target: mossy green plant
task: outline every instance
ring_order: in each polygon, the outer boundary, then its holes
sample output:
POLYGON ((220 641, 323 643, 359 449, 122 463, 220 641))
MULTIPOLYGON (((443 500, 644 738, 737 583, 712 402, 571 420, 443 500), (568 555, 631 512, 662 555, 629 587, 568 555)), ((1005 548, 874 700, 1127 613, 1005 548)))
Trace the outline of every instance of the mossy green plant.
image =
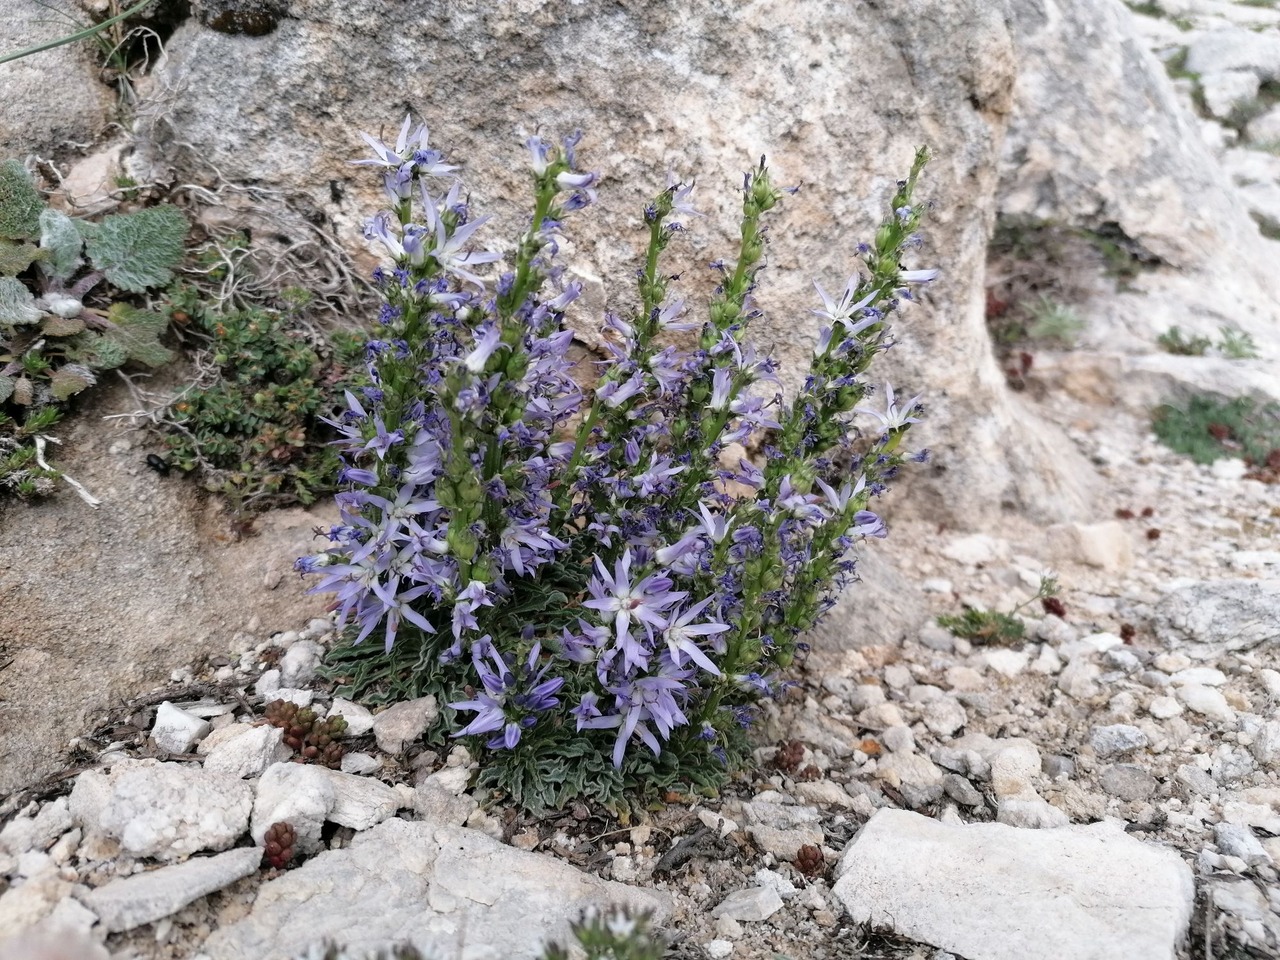
POLYGON ((1153 419, 1153 430, 1165 446, 1201 464, 1209 464, 1221 458, 1238 457, 1257 465, 1267 464, 1272 452, 1280 448, 1280 404, 1260 402, 1248 397, 1229 399, 1203 394, 1194 396, 1184 405, 1164 405, 1157 410, 1153 419))
POLYGON ((207 489, 228 496, 237 511, 311 502, 334 489, 338 459, 326 442, 329 436, 323 420, 341 399, 343 389, 360 382, 359 346, 354 336, 337 333, 326 339, 304 329, 299 315, 306 302, 296 291, 283 298, 290 306, 282 311, 263 308, 221 311, 206 302, 195 289, 185 286, 175 289, 167 314, 179 318, 188 330, 208 338, 194 359, 207 373, 196 386, 182 393, 169 407, 165 440, 173 467, 196 474, 207 489))
POLYGON ((1056 597, 1060 588, 1055 577, 1042 575, 1037 592, 1008 613, 977 608, 967 608, 959 615, 940 615, 936 622, 954 635, 978 645, 1010 646, 1025 640, 1025 624, 1016 616, 1020 611, 1037 600, 1044 601, 1056 597))

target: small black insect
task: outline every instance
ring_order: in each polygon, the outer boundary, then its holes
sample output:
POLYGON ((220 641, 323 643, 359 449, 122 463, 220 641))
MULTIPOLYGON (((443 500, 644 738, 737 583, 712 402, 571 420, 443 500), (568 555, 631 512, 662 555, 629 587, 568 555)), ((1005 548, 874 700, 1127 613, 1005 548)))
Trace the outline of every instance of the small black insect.
POLYGON ((168 475, 170 469, 170 465, 165 459, 153 453, 146 456, 146 464, 153 470, 162 475, 168 475))

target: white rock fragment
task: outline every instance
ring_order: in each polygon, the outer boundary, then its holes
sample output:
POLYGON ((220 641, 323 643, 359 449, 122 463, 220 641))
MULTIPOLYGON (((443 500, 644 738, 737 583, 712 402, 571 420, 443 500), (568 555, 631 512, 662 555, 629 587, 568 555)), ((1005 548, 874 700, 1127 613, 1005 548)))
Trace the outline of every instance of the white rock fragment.
POLYGON ((306 764, 278 763, 267 770, 260 779, 252 808, 251 835, 255 843, 261 845, 267 828, 278 822, 289 822, 296 832, 295 850, 304 855, 320 850, 323 825, 334 803, 334 788, 321 767, 306 764))
POLYGON ((832 891, 856 923, 869 923, 963 956, 994 960, 1024 960, 1045 955, 1045 944, 1051 944, 1054 960, 1133 960, 1137 958, 1173 958, 1189 922, 1194 900, 1194 880, 1190 869, 1175 852, 1140 842, 1108 823, 1027 832, 1000 824, 949 825, 909 812, 885 808, 876 813, 846 849, 835 872, 839 878, 832 891))
POLYGON ((212 857, 193 859, 183 863, 116 879, 83 895, 80 900, 100 918, 106 932, 118 933, 167 917, 203 896, 223 888, 255 872, 262 862, 261 848, 249 847, 231 850, 212 857))
POLYGON ((1133 555, 1128 532, 1120 522, 1112 520, 1094 524, 1074 523, 1050 526, 1047 532, 1049 548, 1061 559, 1085 564, 1110 572, 1122 572, 1132 567, 1133 555))
POLYGON ((777 890, 767 887, 756 887, 736 891, 728 895, 712 912, 713 917, 725 917, 742 922, 756 922, 766 920, 784 906, 782 899, 777 890))
POLYGON ((1150 714, 1158 719, 1169 719, 1184 712, 1184 708, 1176 699, 1166 696, 1158 696, 1152 699, 1148 707, 1150 714))
POLYGON ((789 900, 796 895, 797 890, 793 883, 785 876, 775 871, 763 868, 756 871, 754 878, 757 886, 774 890, 783 901, 789 900))
POLYGON ((819 780, 808 782, 796 782, 793 791, 797 798, 810 804, 848 809, 852 806, 852 799, 842 786, 829 780, 819 780))
POLYGON ((212 728, 207 721, 175 706, 170 701, 164 701, 157 710, 151 733, 151 737, 159 748, 169 753, 180 754, 188 752, 199 740, 208 735, 212 728))
POLYGON ((701 808, 698 812, 699 821, 708 828, 716 831, 722 837, 726 837, 740 828, 736 821, 725 817, 717 812, 701 808))
POLYGON ((271 697, 281 686, 281 670, 273 668, 262 673, 254 685, 254 693, 270 701, 271 697))
POLYGON ((1127 724, 1114 724, 1105 726, 1093 727, 1090 738, 1090 743, 1098 757, 1108 757, 1141 749, 1150 743, 1149 737, 1140 728, 1127 724))
POLYGON ((1057 687, 1067 696, 1078 701, 1088 701, 1098 696, 1102 691, 1097 679, 1102 675, 1099 666, 1081 657, 1070 660, 1058 676, 1057 687))
POLYGON ((106 774, 89 770, 79 776, 70 796, 70 811, 76 822, 85 827, 87 842, 95 837, 117 840, 123 852, 137 859, 181 860, 200 850, 223 850, 231 847, 247 828, 254 792, 247 783, 231 777, 208 774, 198 767, 147 760, 121 760, 106 774))
POLYGON ((723 939, 714 939, 703 944, 703 949, 709 960, 722 960, 731 956, 734 951, 734 946, 733 942, 723 939))
POLYGON ((204 766, 205 772, 243 779, 260 777, 271 765, 288 759, 292 752, 283 742, 283 729, 274 726, 237 724, 227 729, 235 735, 220 740, 207 754, 204 766))
POLYGON ((1223 723, 1234 723, 1237 716, 1221 692, 1213 688, 1194 684, 1179 687, 1176 692, 1177 699, 1189 709, 1198 714, 1223 723))
POLYGON ((1223 686, 1228 678, 1221 670, 1209 667, 1192 667, 1179 670, 1171 675, 1170 684, 1176 687, 1194 684, 1213 687, 1223 686))
POLYGON ((368 709, 351 701, 340 698, 334 698, 327 715, 331 718, 336 716, 344 718, 348 724, 343 737, 356 737, 369 733, 374 727, 374 716, 368 709))
POLYGON ((971 566, 984 565, 1008 558, 1010 549, 1007 541, 984 534, 974 534, 953 539, 942 548, 942 555, 958 563, 971 566))
POLYGON ((1030 657, 1029 651, 1025 649, 1018 650, 1003 648, 987 650, 983 655, 983 659, 989 668, 1008 678, 1016 677, 1026 669, 1029 663, 1030 657))
POLYGON ((304 688, 314 679, 323 655, 323 648, 313 640, 300 640, 290 645, 279 661, 280 679, 281 686, 287 688, 304 688))
POLYGON ((45 850, 63 833, 72 826, 73 820, 66 797, 60 797, 43 806, 34 817, 26 816, 15 817, 0 830, 0 849, 14 855, 19 855, 30 850, 45 850))
POLYGON ((321 768, 333 786, 334 801, 327 816, 330 821, 359 831, 367 829, 393 816, 402 804, 397 790, 375 779, 321 768))
POLYGON ((433 695, 395 704, 373 718, 373 731, 378 747, 385 752, 395 755, 401 754, 409 744, 419 739, 438 715, 438 706, 433 695))
POLYGON ((357 775, 369 775, 380 769, 381 765, 378 759, 368 753, 345 753, 340 762, 340 768, 342 772, 357 775))
POLYGON ((376 780, 308 764, 278 763, 266 771, 260 779, 252 813, 251 836, 260 845, 265 832, 274 823, 287 820, 297 833, 296 848, 304 854, 319 849, 324 822, 329 821, 358 830, 365 830, 393 816, 401 804, 401 798, 393 788, 376 780))
POLYGON ((280 686, 265 698, 266 702, 283 701, 301 707, 309 707, 314 700, 315 692, 309 689, 299 689, 280 686))

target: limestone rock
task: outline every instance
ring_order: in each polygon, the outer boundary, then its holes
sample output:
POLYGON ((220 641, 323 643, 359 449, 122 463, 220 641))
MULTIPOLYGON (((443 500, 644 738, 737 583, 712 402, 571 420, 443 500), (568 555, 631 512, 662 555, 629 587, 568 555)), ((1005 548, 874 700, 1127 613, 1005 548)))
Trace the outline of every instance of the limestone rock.
POLYGON ((291 751, 283 742, 283 730, 279 727, 237 724, 227 729, 236 735, 222 740, 208 752, 204 765, 205 772, 234 777, 239 779, 260 777, 270 766, 290 758, 291 751))
POLYGON ((169 916, 188 904, 255 872, 262 861, 262 852, 257 846, 232 850, 207 858, 200 858, 148 872, 118 878, 83 895, 81 900, 97 915, 108 932, 117 933, 169 916))
POLYGON ((365 830, 393 816, 400 805, 400 798, 395 790, 379 781, 310 764, 277 763, 266 771, 260 779, 253 807, 251 835, 259 845, 267 829, 274 823, 284 821, 292 824, 298 836, 294 847, 305 854, 321 848, 320 838, 324 823, 329 821, 358 830, 365 830))
POLYGON ((1186 69, 1192 72, 1204 74, 1232 70, 1248 70, 1264 81, 1280 79, 1280 38, 1271 33, 1259 33, 1239 27, 1231 26, 1197 35, 1188 46, 1186 69))
POLYGON ((287 688, 304 688, 314 677, 324 652, 323 647, 311 640, 300 640, 291 645, 281 658, 279 665, 281 686, 287 688))
POLYGON ((32 850, 46 850, 63 833, 72 827, 73 820, 66 797, 60 797, 43 806, 34 817, 20 816, 16 817, 0 829, 0 849, 16 855, 32 850))
POLYGON ((151 733, 152 738, 159 748, 170 753, 181 754, 188 752, 196 743, 211 731, 211 725, 206 721, 165 701, 158 707, 151 733))
POLYGON ((428 955, 447 956, 461 949, 469 955, 533 960, 545 939, 568 940, 568 925, 588 906, 616 903, 653 911, 659 924, 672 913, 665 895, 600 880, 552 857, 519 851, 474 830, 392 819, 356 836, 348 848, 324 852, 262 887, 248 916, 214 932, 201 949, 212 960, 240 960, 245 957, 290 957, 325 939, 344 942, 356 956, 406 940, 428 955))
POLYGON ((1215 658, 1226 652, 1250 650, 1263 645, 1280 646, 1280 580, 1221 579, 1183 586, 1167 594, 1156 607, 1153 625, 1160 640, 1198 659, 1215 658))
POLYGON ((321 768, 313 765, 285 763, 278 763, 266 771, 260 779, 253 807, 251 834, 256 844, 261 844, 266 830, 276 822, 288 822, 296 832, 295 849, 304 854, 315 852, 321 848, 321 830, 334 801, 333 787, 321 768))
POLYGON ((776 890, 766 887, 755 887, 736 891, 730 894, 717 906, 712 910, 712 917, 725 917, 744 922, 762 921, 767 919, 783 907, 782 898, 776 890))
POLYGON ((247 830, 253 799, 252 787, 233 777, 208 774, 198 767, 147 760, 125 760, 119 762, 106 774, 91 770, 80 775, 70 796, 70 812, 88 833, 118 840, 123 851, 132 857, 179 861, 200 850, 226 850, 247 830))
POLYGON ((946 825, 913 813, 884 808, 876 813, 846 849, 837 867, 833 892, 856 923, 871 923, 973 960, 1023 960, 1044 955, 1048 943, 1056 960, 1174 960, 1192 913, 1194 890, 1192 873, 1175 852, 1140 842, 1107 823, 1028 832, 999 824, 946 825))
POLYGON ((395 756, 402 753, 409 744, 417 740, 438 715, 438 707, 434 697, 428 696, 395 704, 373 718, 373 730, 376 741, 380 749, 395 756))
MULTIPOLYGON (((346 163, 363 149, 344 119, 358 117, 375 132, 399 124, 373 84, 348 84, 348 76, 401 76, 401 99, 421 110, 436 143, 466 164, 474 203, 496 217, 487 242, 500 247, 523 215, 526 178, 517 161, 516 130, 584 128, 588 134, 578 151, 620 189, 603 192, 597 216, 573 227, 579 268, 597 277, 630 277, 634 249, 623 224, 637 200, 673 162, 703 184, 736 181, 743 157, 767 152, 782 182, 802 178, 824 186, 793 206, 801 227, 772 235, 774 263, 806 265, 804 270, 776 270, 776 287, 759 291, 766 318, 760 325, 792 387, 799 383, 817 326, 796 328, 789 304, 811 288, 808 274, 848 276, 850 246, 834 233, 839 222, 874 223, 867 198, 909 161, 912 145, 925 140, 954 162, 931 171, 930 188, 948 212, 931 225, 930 245, 954 287, 927 293, 887 363, 893 382, 929 383, 937 402, 919 442, 933 448, 946 473, 917 472, 903 508, 974 523, 1008 501, 1058 519, 1082 508, 1086 471, 1058 468, 1078 458, 1073 449, 1005 391, 982 329, 980 276, 994 184, 995 158, 1016 75, 1006 9, 980 0, 909 0, 891 7, 863 6, 852 19, 846 6, 829 0, 803 9, 779 0, 752 10, 749 30, 707 7, 617 6, 604 19, 587 7, 557 5, 532 18, 511 8, 493 16, 458 12, 441 25, 440 42, 469 52, 464 62, 442 57, 424 74, 400 40, 400 22, 440 22, 434 2, 411 0, 393 21, 372 0, 302 0, 289 6, 288 27, 251 40, 184 25, 169 39, 154 85, 202 92, 176 113, 158 102, 140 107, 138 179, 199 174, 175 143, 202 143, 201 159, 234 181, 250 180, 299 200, 337 225, 345 242, 358 250, 360 213, 382 202, 376 178, 355 178, 346 163), (687 77, 717 77, 715 84, 682 83, 673 91, 668 70, 652 70, 654 50, 687 77), (352 185, 338 201, 329 197, 329 181, 352 185), (556 76, 573 76, 573 97, 566 97, 556 76), (778 71, 781 62, 817 64, 802 71, 778 71), (340 99, 342 118, 325 108, 340 99)), ((733 191, 707 191, 707 227, 718 247, 732 228, 733 191)))
POLYGON ((361 736, 370 732, 373 728, 374 716, 366 707, 341 698, 334 698, 327 715, 330 719, 338 715, 347 721, 347 726, 343 736, 352 737, 361 736))

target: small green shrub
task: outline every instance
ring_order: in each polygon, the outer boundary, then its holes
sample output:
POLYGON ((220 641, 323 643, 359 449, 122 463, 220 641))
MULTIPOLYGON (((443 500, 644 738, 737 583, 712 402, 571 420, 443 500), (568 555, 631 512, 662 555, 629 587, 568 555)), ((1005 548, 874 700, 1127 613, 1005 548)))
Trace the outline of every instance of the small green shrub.
POLYGON ((1212 345, 1212 341, 1206 337, 1198 336, 1187 337, 1176 324, 1157 338, 1157 342, 1164 351, 1172 354, 1186 356, 1204 356, 1212 345))
POLYGON ((1223 399, 1205 395, 1199 395, 1191 398, 1184 408, 1167 404, 1157 410, 1153 420, 1153 429, 1162 443, 1174 451, 1189 457, 1197 463, 1208 464, 1225 457, 1239 457, 1259 465, 1267 463, 1271 453, 1280 447, 1280 404, 1258 402, 1250 398, 1223 399))
POLYGON ((1056 578, 1043 575, 1037 593, 1007 613, 968 607, 961 615, 940 615, 936 622, 954 635, 980 645, 1008 646, 1022 641, 1025 636, 1025 626, 1017 616, 1018 612, 1037 600, 1046 600, 1057 595, 1059 588, 1056 578))
POLYGON ((1255 341, 1248 333, 1227 327, 1220 327, 1222 338, 1217 347, 1223 355, 1230 359, 1256 359, 1258 355, 1255 341))
POLYGON ((1256 359, 1258 356, 1256 344, 1251 335, 1238 329, 1224 326, 1219 328, 1221 339, 1216 343, 1207 337, 1196 335, 1187 337, 1176 324, 1157 338, 1158 345, 1165 351, 1174 355, 1191 356, 1205 356, 1211 349, 1215 349, 1227 359, 1256 359))
POLYGON ((343 388, 354 384, 360 349, 352 335, 335 335, 327 342, 300 329, 296 310, 276 311, 263 308, 221 311, 211 307, 189 286, 176 291, 169 312, 210 339, 196 354, 196 364, 212 372, 208 380, 180 395, 169 407, 167 442, 174 466, 184 471, 198 471, 204 487, 231 497, 236 507, 257 509, 294 503, 309 504, 319 496, 333 491, 339 463, 322 420, 340 400, 343 388))
POLYGON ((1058 302, 1049 297, 1042 295, 1027 308, 1031 320, 1026 329, 1026 336, 1033 341, 1052 341, 1068 348, 1073 347, 1085 326, 1084 322, 1072 307, 1058 302))

